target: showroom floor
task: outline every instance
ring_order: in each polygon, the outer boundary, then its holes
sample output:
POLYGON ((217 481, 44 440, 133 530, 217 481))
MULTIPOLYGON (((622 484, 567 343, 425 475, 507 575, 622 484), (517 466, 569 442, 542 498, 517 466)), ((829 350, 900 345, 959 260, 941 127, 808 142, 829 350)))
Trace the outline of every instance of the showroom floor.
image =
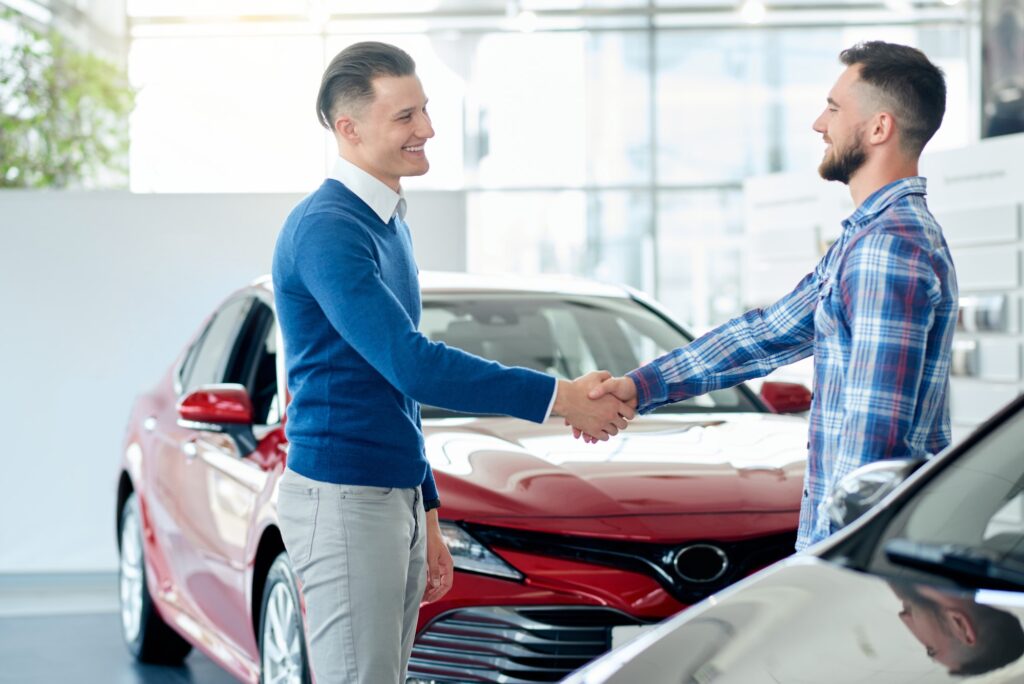
POLYGON ((115 577, 110 575, 70 577, 0 577, 0 679, 0 683, 35 684, 73 682, 77 684, 176 684, 196 683, 209 684, 232 684, 236 681, 201 653, 193 652, 179 668, 138 665, 132 661, 121 640, 115 577))

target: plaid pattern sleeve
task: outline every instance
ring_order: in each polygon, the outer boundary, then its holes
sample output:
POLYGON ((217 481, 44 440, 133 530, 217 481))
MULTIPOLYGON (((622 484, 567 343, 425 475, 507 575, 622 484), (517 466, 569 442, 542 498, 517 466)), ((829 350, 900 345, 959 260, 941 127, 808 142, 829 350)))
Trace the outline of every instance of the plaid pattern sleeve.
POLYGON ((808 357, 813 353, 814 315, 818 291, 819 271, 815 270, 804 278, 794 290, 775 303, 763 309, 754 309, 721 325, 688 345, 672 351, 629 373, 637 388, 639 412, 646 413, 663 405, 716 390, 733 386, 747 380, 765 375, 776 368, 808 357))

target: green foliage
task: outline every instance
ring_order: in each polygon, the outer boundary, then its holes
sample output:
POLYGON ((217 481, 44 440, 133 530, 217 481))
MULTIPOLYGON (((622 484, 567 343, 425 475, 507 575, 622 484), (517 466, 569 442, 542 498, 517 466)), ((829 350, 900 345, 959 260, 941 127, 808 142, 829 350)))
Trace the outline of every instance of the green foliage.
POLYGON ((13 28, 14 41, 10 44, 0 38, 0 187, 48 188, 125 186, 127 181, 128 117, 134 106, 135 92, 129 85, 125 74, 116 66, 94 55, 81 51, 54 30, 44 33, 18 23, 9 12, 1 18, 0 28, 13 28))

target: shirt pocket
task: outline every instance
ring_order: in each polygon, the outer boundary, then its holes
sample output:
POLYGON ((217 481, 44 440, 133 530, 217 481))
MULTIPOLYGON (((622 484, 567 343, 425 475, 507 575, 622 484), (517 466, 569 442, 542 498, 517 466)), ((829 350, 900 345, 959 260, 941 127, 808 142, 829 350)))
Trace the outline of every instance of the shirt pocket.
POLYGON ((814 320, 816 337, 820 339, 830 338, 838 331, 838 315, 839 309, 834 292, 834 282, 829 278, 820 286, 814 320))

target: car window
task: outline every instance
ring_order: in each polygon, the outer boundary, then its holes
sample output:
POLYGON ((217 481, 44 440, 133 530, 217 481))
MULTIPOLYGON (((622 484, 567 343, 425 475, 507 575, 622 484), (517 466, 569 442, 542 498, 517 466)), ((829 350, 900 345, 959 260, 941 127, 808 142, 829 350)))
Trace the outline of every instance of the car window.
MULTIPOLYGON (((571 379, 595 370, 607 370, 616 375, 621 375, 689 341, 687 337, 659 316, 633 300, 620 298, 564 296, 461 295, 429 295, 424 298, 420 330, 433 340, 509 366, 523 366, 562 378, 571 379)), ((737 388, 715 392, 664 407, 663 412, 719 411, 754 411, 759 410, 737 388)), ((438 415, 436 410, 425 408, 425 416, 438 415)))
POLYGON ((253 405, 255 424, 271 425, 280 423, 282 417, 278 391, 277 370, 277 325, 271 318, 271 323, 257 348, 251 379, 250 394, 253 405))
POLYGON ((222 382, 240 384, 246 387, 252 403, 254 424, 261 425, 280 423, 280 408, 277 395, 277 332, 274 313, 266 303, 256 300, 244 323, 239 330, 235 343, 226 365, 222 382))
POLYGON ((181 381, 183 392, 187 394, 202 385, 222 382, 228 353, 231 349, 237 332, 246 318, 253 304, 252 298, 239 298, 228 302, 215 314, 198 340, 188 360, 188 366, 184 371, 181 381))
POLYGON ((872 555, 873 571, 883 573, 907 572, 890 564, 884 553, 885 543, 896 538, 930 546, 953 545, 981 553, 986 557, 1024 567, 1024 441, 1024 414, 1020 414, 995 430, 926 483, 890 521, 872 555))

